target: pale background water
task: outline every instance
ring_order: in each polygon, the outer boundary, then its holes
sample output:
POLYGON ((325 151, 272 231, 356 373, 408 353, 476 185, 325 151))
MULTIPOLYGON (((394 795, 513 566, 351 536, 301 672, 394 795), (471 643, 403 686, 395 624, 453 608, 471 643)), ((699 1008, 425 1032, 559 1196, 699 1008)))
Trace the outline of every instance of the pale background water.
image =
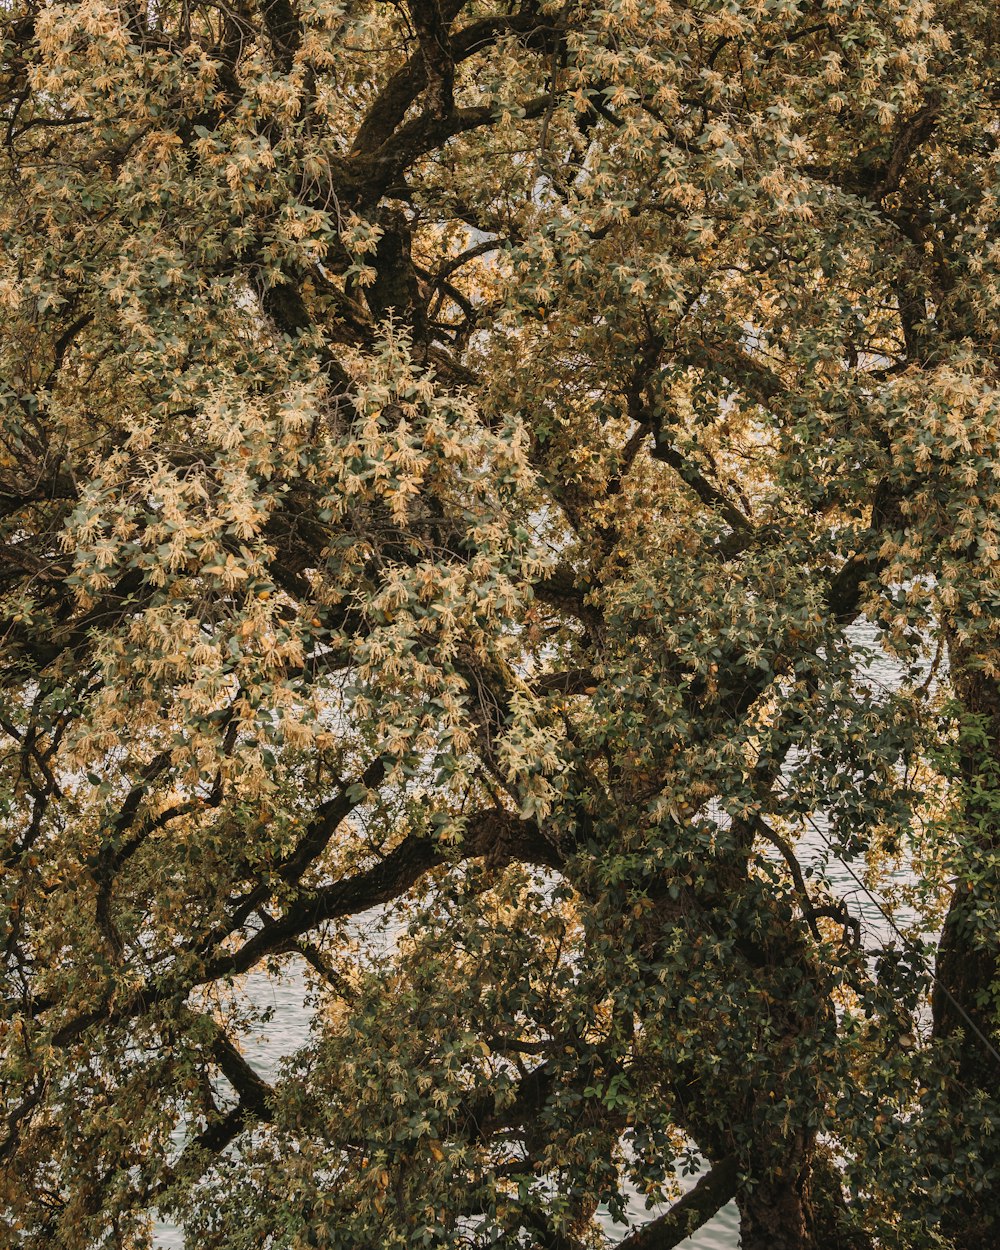
MULTIPOLYGON (((304 981, 293 974, 278 981, 261 972, 247 976, 244 987, 260 1010, 270 1007, 274 1013, 263 1036, 246 1036, 240 1040, 246 1058, 266 1080, 274 1077, 280 1060, 298 1049, 307 1038, 310 1012, 304 1001, 304 981)), ((847 902, 852 914, 862 921, 862 940, 867 950, 892 940, 893 934, 878 896, 871 896, 857 880, 863 876, 863 864, 858 863, 849 868, 828 856, 822 825, 818 824, 798 844, 797 851, 803 867, 822 868, 833 891, 847 902)), ((739 1218, 735 1203, 730 1203, 682 1244, 688 1250, 739 1250, 739 1218)), ((862 623, 851 629, 852 641, 871 652, 867 661, 860 666, 863 678, 876 687, 891 690, 899 681, 899 669, 883 654, 878 653, 874 628, 862 623)), ((160 1221, 155 1225, 156 1250, 184 1250, 183 1231, 160 1221)), ((647 1212, 643 1200, 636 1195, 628 1205, 628 1215, 638 1224, 650 1219, 658 1212, 647 1212)), ((618 1242, 631 1230, 623 1225, 614 1225, 609 1218, 604 1223, 610 1242, 618 1242)), ((898 921, 905 922, 910 918, 897 910, 898 921)))

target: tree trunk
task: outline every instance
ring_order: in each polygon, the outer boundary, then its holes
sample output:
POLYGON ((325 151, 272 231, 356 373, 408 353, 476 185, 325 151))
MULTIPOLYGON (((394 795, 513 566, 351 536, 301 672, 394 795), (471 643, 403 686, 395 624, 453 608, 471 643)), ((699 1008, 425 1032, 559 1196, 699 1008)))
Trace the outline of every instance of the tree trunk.
POLYGON ((1000 1245, 1000 1201, 996 1200, 1000 1177, 1000 1138, 982 1131, 983 1107, 975 1105, 982 1096, 996 1104, 1000 1078, 997 1037, 998 1009, 995 989, 1000 972, 1000 933, 983 919, 1000 894, 1000 683, 983 669, 982 659, 954 642, 951 649, 952 674, 956 692, 970 720, 969 731, 963 734, 959 769, 963 786, 960 869, 939 946, 932 1008, 935 1038, 956 1044, 956 1068, 948 1092, 951 1135, 975 1139, 983 1173, 977 1178, 969 1175, 969 1185, 957 1185, 942 1213, 942 1229, 959 1246, 1000 1245))
POLYGON ((741 1250, 871 1250, 871 1241, 867 1234, 854 1226, 842 1191, 840 1174, 828 1152, 811 1137, 798 1141, 788 1154, 784 1174, 757 1184, 738 1195, 741 1218, 741 1250))
POLYGON ((741 1246, 742 1250, 811 1250, 814 1244, 811 1236, 805 1192, 809 1168, 806 1162, 794 1167, 792 1175, 761 1181, 739 1195, 741 1246))

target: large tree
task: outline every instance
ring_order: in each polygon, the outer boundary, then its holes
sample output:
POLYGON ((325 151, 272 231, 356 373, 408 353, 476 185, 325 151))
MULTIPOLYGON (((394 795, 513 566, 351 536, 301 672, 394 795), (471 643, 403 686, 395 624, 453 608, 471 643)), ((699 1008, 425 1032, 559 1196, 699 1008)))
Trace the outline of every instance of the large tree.
POLYGON ((623 1243, 632 1250, 666 1250, 735 1196, 747 1249, 987 1246, 1000 1239, 998 968, 1000 825, 999 23, 991 0, 141 0, 4 0, 0 70, 0 792, 3 1013, 0 1025, 0 1239, 25 1249, 146 1246, 154 1207, 185 1225, 189 1247, 600 1246, 599 1208, 622 1217, 627 1192, 667 1204, 623 1243), (240 1051, 239 1037, 268 1026, 241 979, 295 968, 311 987, 311 1029, 269 1084, 240 1051), (807 845, 908 909, 867 929, 807 845), (697 1188, 679 1200, 674 1178, 697 1151, 705 1162, 697 1188), (894 669, 892 689, 873 679, 868 638, 894 669))

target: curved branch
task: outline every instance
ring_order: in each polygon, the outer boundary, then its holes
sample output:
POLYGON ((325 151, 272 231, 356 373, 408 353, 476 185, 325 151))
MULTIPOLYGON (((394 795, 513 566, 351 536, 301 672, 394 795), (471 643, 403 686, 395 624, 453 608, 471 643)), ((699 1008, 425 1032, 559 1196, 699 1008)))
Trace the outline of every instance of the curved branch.
MULTIPOLYGON (((488 856, 496 867, 517 861, 556 869, 563 863, 556 847, 546 839, 537 824, 498 809, 490 809, 471 819, 465 840, 457 849, 427 838, 409 837, 371 868, 318 890, 301 890, 278 919, 262 928, 235 951, 207 957, 198 976, 186 984, 186 989, 250 970, 267 956, 288 951, 295 941, 327 921, 366 912, 407 892, 431 869, 458 860, 488 856)), ((152 979, 113 1009, 108 998, 95 1008, 67 1021, 52 1034, 52 1043, 62 1048, 96 1025, 115 1026, 176 996, 179 986, 170 976, 152 979)), ((58 999, 40 999, 30 1003, 29 1013, 34 1018, 58 1005, 58 999)), ((211 935, 213 947, 230 936, 235 929, 226 926, 225 931, 211 935)))
MULTIPOLYGON (((391 77, 361 123, 351 147, 351 153, 357 155, 374 153, 389 140, 427 84, 426 63, 422 52, 413 57, 391 77)), ((490 47, 506 34, 527 34, 551 30, 553 25, 543 17, 528 12, 501 17, 489 17, 472 23, 450 37, 450 62, 452 69, 470 57, 490 47)), ((463 6, 465 0, 450 0, 440 6, 441 21, 446 24, 455 17, 463 6)))
POLYGON ((803 915, 807 922, 814 937, 818 940, 821 936, 815 921, 816 911, 809 895, 799 863, 789 843, 773 829, 759 816, 755 816, 752 822, 754 831, 777 849, 788 867, 803 915))
MULTIPOLYGON (((318 890, 303 891, 278 920, 265 926, 236 951, 209 961, 199 982, 205 982, 248 971, 265 957, 328 921, 366 912, 407 892, 428 871, 455 859, 455 850, 433 839, 410 836, 370 869, 318 890)), ((519 861, 557 868, 561 862, 554 847, 543 837, 537 825, 499 810, 489 810, 474 818, 458 853, 459 859, 487 856, 496 864, 519 861)))
POLYGON ((664 1214, 636 1231, 619 1243, 621 1250, 670 1250, 701 1227, 735 1196, 738 1182, 737 1156, 732 1155, 723 1159, 698 1181, 696 1185, 664 1214))

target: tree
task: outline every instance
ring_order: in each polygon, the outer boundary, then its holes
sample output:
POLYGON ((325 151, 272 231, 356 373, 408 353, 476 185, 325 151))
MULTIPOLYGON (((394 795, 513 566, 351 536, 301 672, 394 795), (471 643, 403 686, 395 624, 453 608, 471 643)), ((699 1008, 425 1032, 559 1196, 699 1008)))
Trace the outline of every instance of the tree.
POLYGON ((975 0, 559 1, 7 1, 2 7, 0 610, 3 985, 0 1223, 11 1246, 146 1246, 151 1208, 184 1222, 191 1247, 598 1246, 598 1205, 623 1219, 627 1184, 667 1208, 625 1236, 627 1250, 666 1250, 735 1196, 745 1248, 987 1245, 996 1240, 1000 789, 997 13, 975 0), (240 978, 296 965, 308 977, 316 1012, 309 1036, 269 1085, 239 1051, 240 1032, 263 1021, 240 978), (896 931, 873 936, 802 848, 805 836, 909 913, 896 931), (892 690, 873 681, 863 639, 872 635, 899 672, 892 690), (708 1169, 680 1200, 673 1179, 697 1151, 708 1169))

